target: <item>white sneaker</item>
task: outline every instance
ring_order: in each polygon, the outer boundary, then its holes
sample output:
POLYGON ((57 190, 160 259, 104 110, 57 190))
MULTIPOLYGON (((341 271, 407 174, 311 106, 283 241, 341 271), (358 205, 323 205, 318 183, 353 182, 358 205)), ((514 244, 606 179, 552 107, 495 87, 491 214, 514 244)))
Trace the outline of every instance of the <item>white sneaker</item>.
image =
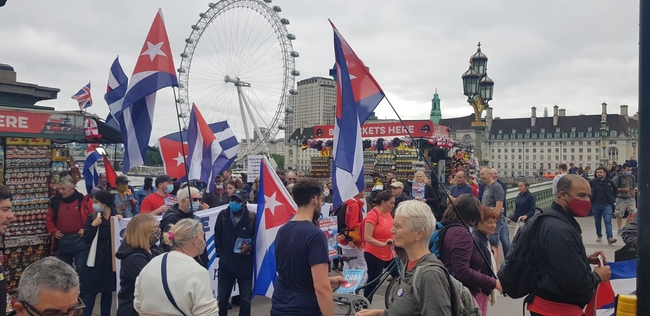
POLYGON ((602 242, 602 237, 597 237, 596 241, 598 242, 602 242))

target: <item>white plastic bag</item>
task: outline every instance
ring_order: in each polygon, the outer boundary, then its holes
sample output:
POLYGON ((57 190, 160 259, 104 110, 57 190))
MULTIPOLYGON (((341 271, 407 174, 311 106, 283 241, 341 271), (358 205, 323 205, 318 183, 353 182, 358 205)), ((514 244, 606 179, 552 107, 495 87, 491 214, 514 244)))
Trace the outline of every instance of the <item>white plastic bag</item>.
POLYGON ((98 226, 96 233, 96 234, 91 244, 87 260, 87 263, 86 263, 88 267, 94 267, 96 258, 98 239, 99 228, 98 226))
POLYGON ((515 233, 514 231, 514 236, 516 236, 519 231, 526 225, 524 220, 520 218, 517 222, 516 224, 515 233))

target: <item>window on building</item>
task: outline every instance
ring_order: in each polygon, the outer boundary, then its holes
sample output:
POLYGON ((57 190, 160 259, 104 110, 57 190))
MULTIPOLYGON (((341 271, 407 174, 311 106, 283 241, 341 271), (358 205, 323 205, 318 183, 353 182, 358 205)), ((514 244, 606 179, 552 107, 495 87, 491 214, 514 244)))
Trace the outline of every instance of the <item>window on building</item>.
POLYGON ((563 149, 562 147, 562 152, 565 153, 567 153, 567 149, 565 146, 563 149))
POLYGON ((525 151, 527 154, 529 152, 529 148, 526 148, 525 151))
POLYGON ((559 153, 560 149, 559 148, 555 148, 555 153, 559 153))
POLYGON ((465 141, 470 140, 472 139, 471 135, 467 134, 466 133, 463 137, 464 142, 465 141))
POLYGON ((617 132, 615 130, 611 130, 613 131, 610 131, 610 137, 617 137, 617 132))
POLYGON ((578 136, 579 138, 583 138, 584 136, 584 132, 578 132, 578 136))
POLYGON ((591 141, 587 141, 586 144, 588 146, 592 145, 592 142, 591 141))
POLYGON ((616 143, 616 141, 611 141, 610 139, 609 144, 610 145, 615 145, 616 143))
POLYGON ((511 155, 511 159, 514 160, 515 159, 515 155, 511 155))
POLYGON ((525 160, 529 160, 529 155, 525 155, 525 160))
POLYGON ((499 155, 497 156, 499 160, 501 159, 501 155, 499 155))
POLYGON ((559 160, 560 155, 559 157, 559 155, 555 155, 555 160, 559 160))
POLYGON ((553 138, 553 133, 547 133, 546 136, 546 138, 553 138))
POLYGON ((587 161, 591 161, 592 156, 591 155, 587 155, 587 161))
POLYGON ((516 129, 512 129, 511 132, 511 134, 516 134, 516 129))
POLYGON ((558 133, 560 132, 560 127, 556 127, 556 128, 555 132, 558 133))
POLYGON ((581 147, 583 145, 583 141, 579 141, 578 143, 581 147))
POLYGON ((534 163, 532 163, 532 167, 533 169, 537 169, 537 165, 534 161, 534 163))
MULTIPOLYGON (((547 158, 548 156, 548 160, 551 160, 552 155, 548 155, 547 158)), ((555 156, 557 157, 557 155, 555 156)), ((557 159, 558 158, 556 158, 556 159, 557 159)))
POLYGON ((571 148, 571 152, 574 153, 575 152, 575 148, 571 148))
POLYGON ((618 149, 615 147, 611 147, 607 149, 608 159, 611 163, 611 161, 617 161, 619 160, 618 155, 618 149))
POLYGON ((530 134, 530 128, 526 128, 526 134, 530 134))
POLYGON ((586 151, 587 149, 587 153, 591 153, 592 152, 592 148, 587 148, 586 151))
POLYGON ((522 169, 522 163, 518 163, 518 169, 522 169))
POLYGON ((532 151, 534 153, 536 153, 537 149, 535 148, 533 148, 532 151))
POLYGON ((497 168, 501 169, 499 168, 501 168, 501 163, 497 163, 497 168))
POLYGON ((587 132, 592 132, 592 127, 589 126, 587 129, 587 132))
POLYGON ((508 134, 504 134, 503 137, 505 139, 509 139, 509 135, 508 134))
POLYGON ((541 128, 540 131, 541 134, 544 134, 545 132, 545 128, 541 128))
POLYGON ((518 152, 521 153, 522 153, 522 149, 520 148, 518 148, 518 152))
POLYGON ((521 160, 522 160, 522 155, 518 155, 518 159, 521 160))
POLYGON ((501 149, 499 149, 501 148, 497 149, 497 153, 501 153, 501 149))
POLYGON ((536 160, 536 157, 538 156, 534 155, 533 156, 533 160, 536 160))
POLYGON ((589 132, 588 132, 586 136, 588 138, 589 138, 593 137, 593 133, 589 132))
POLYGON ((548 162, 550 163, 547 163, 547 169, 549 169, 550 170, 552 166, 552 163, 548 162))
POLYGON ((571 160, 572 162, 575 161, 575 155, 571 155, 571 160))
POLYGON ((531 135, 533 136, 530 136, 534 139, 537 139, 538 138, 538 134, 536 133, 532 133, 531 135))
POLYGON ((571 127, 571 132, 575 132, 574 133, 576 132, 576 127, 571 127))
POLYGON ((583 155, 579 155, 579 161, 583 161, 583 155))
POLYGON ((498 134, 502 134, 502 130, 500 128, 498 131, 498 134))
POLYGON ((565 161, 567 160, 567 155, 563 155, 563 159, 562 157, 563 161, 565 161))
POLYGON ((529 163, 525 163, 525 169, 529 169, 529 163))
POLYGON ((568 136, 568 134, 566 133, 562 133, 562 138, 567 138, 568 136))
POLYGON ((584 152, 583 151, 583 148, 579 148, 578 151, 580 153, 584 152))

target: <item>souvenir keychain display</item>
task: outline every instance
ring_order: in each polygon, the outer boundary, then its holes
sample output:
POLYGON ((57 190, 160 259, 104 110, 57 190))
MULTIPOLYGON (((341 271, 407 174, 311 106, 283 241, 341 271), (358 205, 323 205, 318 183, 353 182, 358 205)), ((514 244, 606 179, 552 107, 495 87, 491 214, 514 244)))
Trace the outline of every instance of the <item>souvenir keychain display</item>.
POLYGON ((10 224, 5 234, 3 244, 4 248, 2 261, 6 271, 7 281, 7 290, 10 295, 15 295, 19 278, 24 268, 49 254, 51 236, 47 232, 45 220, 49 198, 48 181, 52 173, 51 157, 52 153, 50 146, 9 145, 5 146, 5 160, 4 181, 13 194, 12 207, 16 220, 10 224))

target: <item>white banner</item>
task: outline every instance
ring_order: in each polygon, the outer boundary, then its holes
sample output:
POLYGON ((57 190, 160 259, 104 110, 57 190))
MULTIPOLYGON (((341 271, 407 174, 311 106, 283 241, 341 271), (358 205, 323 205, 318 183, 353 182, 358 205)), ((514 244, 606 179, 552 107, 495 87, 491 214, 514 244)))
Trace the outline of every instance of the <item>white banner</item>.
POLYGON ((247 158, 247 177, 248 181, 252 183, 256 178, 260 176, 261 161, 263 157, 263 155, 248 155, 247 158))

